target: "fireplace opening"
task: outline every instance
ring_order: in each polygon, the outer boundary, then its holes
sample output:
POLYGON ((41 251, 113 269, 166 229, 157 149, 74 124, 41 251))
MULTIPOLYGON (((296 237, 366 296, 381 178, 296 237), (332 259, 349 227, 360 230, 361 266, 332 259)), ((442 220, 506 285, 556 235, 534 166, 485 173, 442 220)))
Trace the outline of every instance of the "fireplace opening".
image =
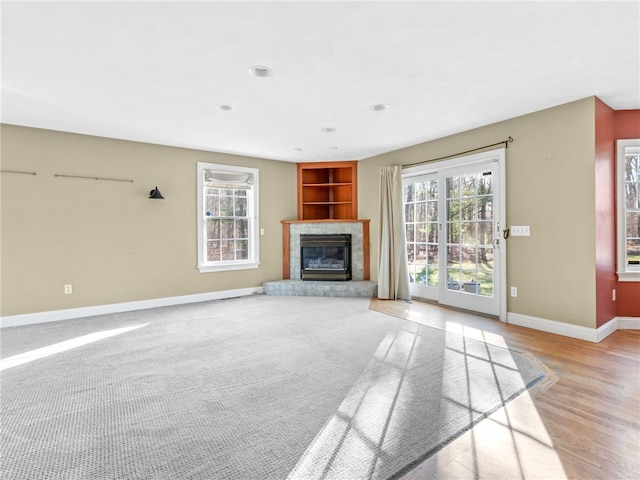
POLYGON ((351 280, 352 276, 351 267, 351 234, 330 234, 316 235, 304 234, 300 236, 301 254, 301 276, 302 280, 333 280, 346 281, 351 280))

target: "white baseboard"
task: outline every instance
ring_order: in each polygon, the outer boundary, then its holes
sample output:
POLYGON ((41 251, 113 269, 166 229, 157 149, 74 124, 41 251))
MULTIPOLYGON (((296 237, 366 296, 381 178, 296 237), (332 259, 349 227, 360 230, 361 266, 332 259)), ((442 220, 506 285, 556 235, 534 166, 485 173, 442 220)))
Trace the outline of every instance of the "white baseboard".
POLYGON ((618 322, 618 329, 640 330, 640 317, 616 317, 618 322))
POLYGON ((621 329, 640 329, 640 317, 615 317, 597 329, 574 325, 556 321, 514 313, 509 312, 507 315, 507 323, 555 334, 592 342, 597 343, 601 341, 615 331, 621 329))
POLYGON ((0 328, 50 322, 114 313, 147 309, 159 307, 224 299, 263 293, 263 287, 248 288, 222 291, 147 300, 69 309, 16 315, 0 317, 0 328))

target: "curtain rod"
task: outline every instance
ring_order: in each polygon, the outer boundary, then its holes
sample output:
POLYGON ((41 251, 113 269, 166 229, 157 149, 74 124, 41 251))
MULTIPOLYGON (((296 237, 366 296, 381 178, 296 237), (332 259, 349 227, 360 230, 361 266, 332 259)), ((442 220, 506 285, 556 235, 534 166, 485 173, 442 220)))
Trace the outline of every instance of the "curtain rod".
POLYGON ((115 181, 128 182, 132 183, 135 181, 127 179, 108 178, 102 177, 80 176, 76 175, 54 174, 54 177, 76 178, 84 179, 101 180, 115 181))
POLYGON ((401 166, 403 169, 410 167, 424 164, 440 160, 442 160, 461 155, 474 152, 488 148, 504 144, 504 148, 508 148, 508 143, 513 142, 513 138, 510 135, 506 140, 488 145, 449 155, 409 164, 401 166))
POLYGON ((10 173, 21 174, 36 175, 36 172, 21 171, 7 170, 0 170, 1 173, 10 173))

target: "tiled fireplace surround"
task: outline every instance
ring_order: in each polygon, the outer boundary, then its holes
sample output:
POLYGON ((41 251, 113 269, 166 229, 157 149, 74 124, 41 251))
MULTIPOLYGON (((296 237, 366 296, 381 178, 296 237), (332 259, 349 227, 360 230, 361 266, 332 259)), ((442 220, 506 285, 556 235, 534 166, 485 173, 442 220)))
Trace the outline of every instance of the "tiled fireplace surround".
POLYGON ((377 296, 377 283, 369 280, 369 220, 324 220, 308 221, 286 220, 283 223, 283 280, 267 282, 263 283, 264 293, 268 295, 303 296, 365 297, 369 298, 377 296), (301 234, 351 234, 352 238, 351 252, 352 258, 352 281, 302 281, 300 270, 300 238, 301 234))

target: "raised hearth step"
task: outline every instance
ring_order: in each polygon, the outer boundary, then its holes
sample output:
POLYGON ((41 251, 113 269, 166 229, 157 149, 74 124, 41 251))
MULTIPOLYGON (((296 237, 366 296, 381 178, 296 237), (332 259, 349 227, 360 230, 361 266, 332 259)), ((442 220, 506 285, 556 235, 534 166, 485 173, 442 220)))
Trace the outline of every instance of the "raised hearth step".
POLYGON ((377 296, 377 282, 373 281, 313 281, 291 280, 267 281, 263 283, 264 294, 278 296, 310 296, 333 297, 358 297, 371 298, 377 296))

